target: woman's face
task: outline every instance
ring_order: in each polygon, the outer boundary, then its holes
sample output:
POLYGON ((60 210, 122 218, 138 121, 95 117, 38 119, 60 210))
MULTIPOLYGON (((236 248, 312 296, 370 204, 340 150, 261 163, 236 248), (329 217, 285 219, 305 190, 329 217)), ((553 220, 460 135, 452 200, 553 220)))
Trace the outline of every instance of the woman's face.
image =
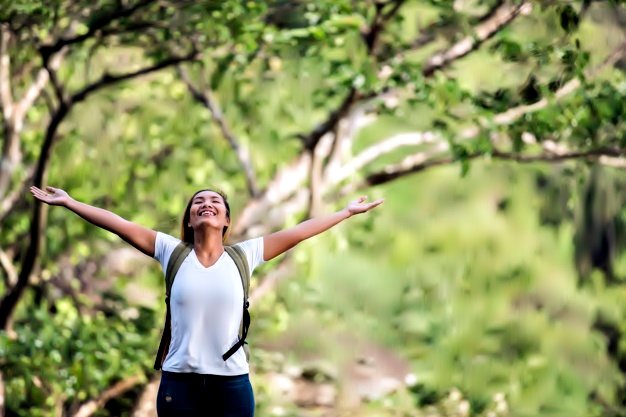
POLYGON ((215 191, 200 191, 193 197, 190 209, 190 215, 189 226, 195 230, 204 227, 218 228, 220 232, 230 223, 223 197, 215 191))

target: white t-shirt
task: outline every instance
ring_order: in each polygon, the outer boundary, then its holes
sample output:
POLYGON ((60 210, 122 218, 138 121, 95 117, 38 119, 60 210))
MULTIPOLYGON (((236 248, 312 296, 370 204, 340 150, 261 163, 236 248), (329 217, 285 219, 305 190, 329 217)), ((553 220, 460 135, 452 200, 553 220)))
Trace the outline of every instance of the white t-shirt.
MULTIPOLYGON (((221 356, 230 349, 238 339, 243 310, 243 287, 236 264, 225 251, 213 266, 207 268, 200 264, 193 249, 182 263, 176 275, 171 291, 170 301, 171 321, 171 340, 168 353, 161 369, 171 372, 222 375, 240 375, 248 373, 249 369, 244 350, 240 348, 225 362, 221 356)), ((181 240, 158 231, 156 239, 154 258, 158 260, 165 272, 171 254, 181 240)), ((246 255, 251 273, 259 265, 263 263, 263 238, 255 238, 237 244, 246 255)))

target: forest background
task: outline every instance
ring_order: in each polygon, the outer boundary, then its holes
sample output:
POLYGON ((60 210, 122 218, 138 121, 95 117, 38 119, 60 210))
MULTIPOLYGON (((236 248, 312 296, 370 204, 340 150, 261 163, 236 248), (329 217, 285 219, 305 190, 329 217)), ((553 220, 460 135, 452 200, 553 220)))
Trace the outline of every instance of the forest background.
POLYGON ((222 188, 230 197, 235 225, 232 241, 260 235, 339 208, 360 194, 387 199, 375 212, 348 221, 256 271, 252 292, 251 363, 258 416, 626 416, 626 203, 625 178, 626 12, 623 1, 491 0, 221 0, 48 0, 2 0, 0 10, 0 97, 2 140, 0 164, 0 416, 153 416, 158 376, 151 368, 163 320, 163 278, 156 263, 65 210, 38 205, 27 192, 29 186, 50 184, 66 189, 75 199, 113 211, 135 222, 176 236, 185 203, 195 190, 206 187, 222 188))

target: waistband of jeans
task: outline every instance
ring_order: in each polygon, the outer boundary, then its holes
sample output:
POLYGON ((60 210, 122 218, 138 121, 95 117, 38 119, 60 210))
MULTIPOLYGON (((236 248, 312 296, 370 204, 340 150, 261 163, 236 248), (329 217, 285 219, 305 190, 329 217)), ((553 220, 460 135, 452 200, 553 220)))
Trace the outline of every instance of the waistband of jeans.
POLYGON ((209 374, 187 373, 178 372, 162 371, 162 376, 164 376, 171 380, 198 381, 198 380, 207 381, 231 381, 244 380, 249 378, 249 374, 233 375, 221 375, 209 374))

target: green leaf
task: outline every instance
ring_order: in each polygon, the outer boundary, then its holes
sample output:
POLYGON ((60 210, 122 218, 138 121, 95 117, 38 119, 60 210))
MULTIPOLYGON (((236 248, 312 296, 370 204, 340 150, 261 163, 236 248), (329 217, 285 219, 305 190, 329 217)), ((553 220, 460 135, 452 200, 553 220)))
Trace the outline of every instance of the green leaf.
POLYGON ((571 5, 567 4, 561 8, 559 17, 560 19, 560 24, 563 29, 564 30, 569 33, 574 31, 578 28, 579 24, 579 17, 577 13, 571 5))

